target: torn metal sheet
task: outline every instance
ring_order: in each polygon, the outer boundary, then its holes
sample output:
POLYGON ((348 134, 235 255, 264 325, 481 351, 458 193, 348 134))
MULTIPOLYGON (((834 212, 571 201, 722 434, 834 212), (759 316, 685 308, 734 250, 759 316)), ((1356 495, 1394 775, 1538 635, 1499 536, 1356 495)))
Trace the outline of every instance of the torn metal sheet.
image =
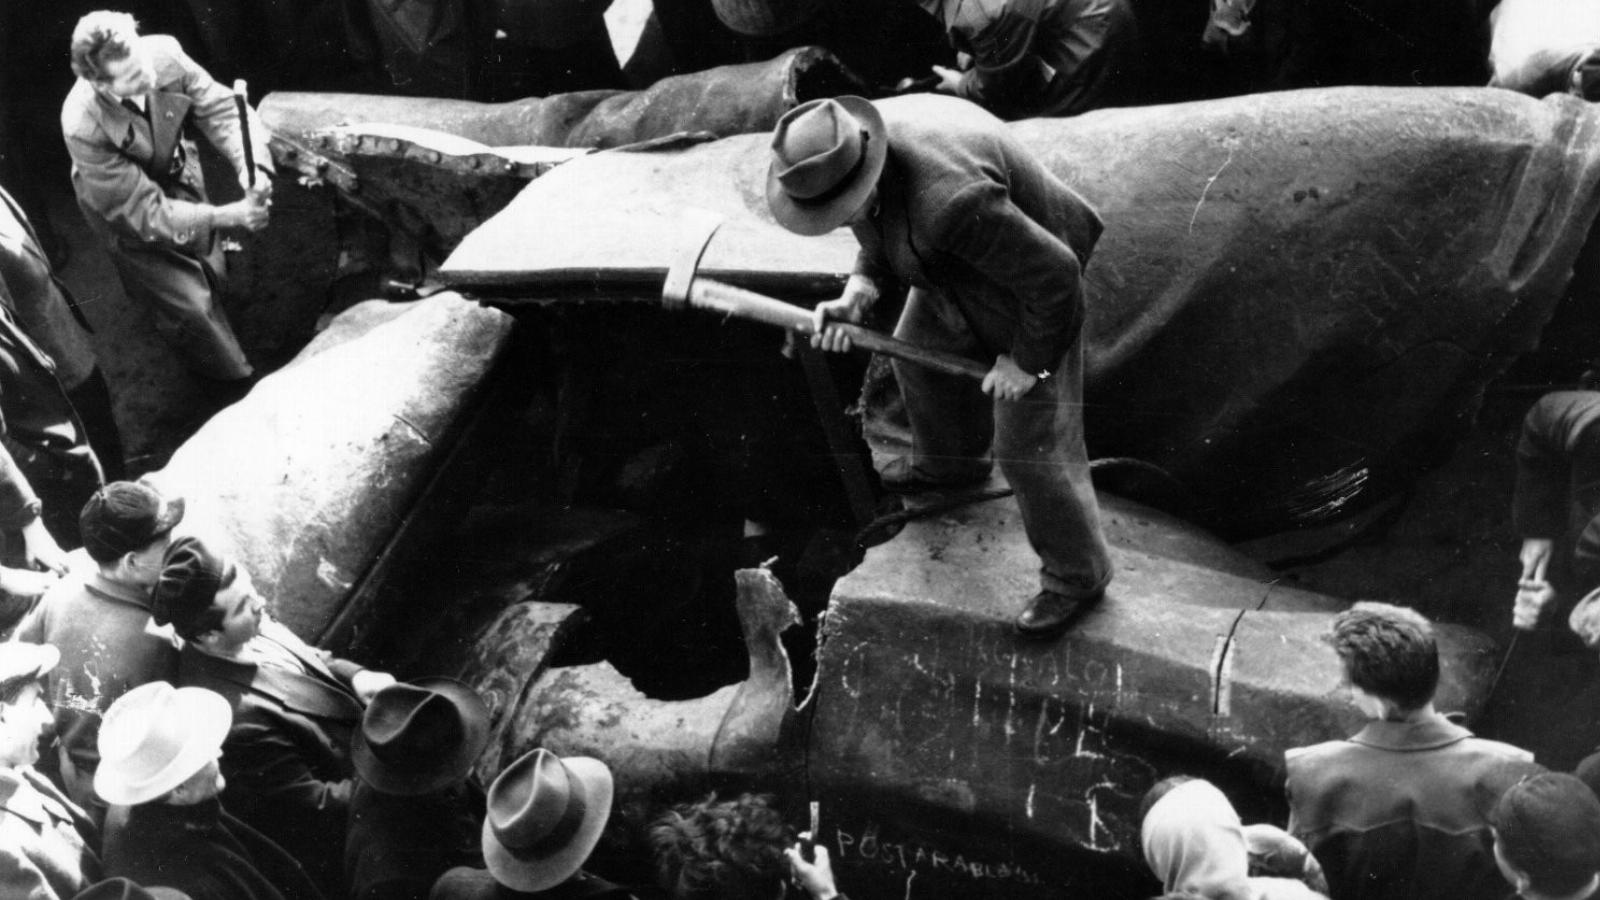
MULTIPOLYGON (((1093 455, 1139 458, 1165 471, 1197 499, 1196 517, 1233 537, 1326 521, 1387 495, 1416 474, 1473 413, 1480 390, 1517 355, 1531 348, 1561 297, 1600 203, 1600 113, 1571 97, 1539 102, 1500 90, 1345 88, 1258 95, 1183 105, 1102 111, 1068 120, 1032 120, 1005 126, 1094 204, 1108 225, 1087 267, 1087 433, 1093 455)), ((790 234, 772 222, 765 205, 767 136, 749 135, 670 153, 598 153, 553 170, 465 240, 440 271, 448 283, 503 304, 530 298, 654 297, 670 263, 686 209, 702 209, 727 219, 705 254, 701 272, 718 280, 808 302, 835 293, 853 261, 854 243, 846 230, 813 240, 790 234)), ((944 98, 906 97, 880 102, 923 105, 922 115, 937 117, 944 98)))

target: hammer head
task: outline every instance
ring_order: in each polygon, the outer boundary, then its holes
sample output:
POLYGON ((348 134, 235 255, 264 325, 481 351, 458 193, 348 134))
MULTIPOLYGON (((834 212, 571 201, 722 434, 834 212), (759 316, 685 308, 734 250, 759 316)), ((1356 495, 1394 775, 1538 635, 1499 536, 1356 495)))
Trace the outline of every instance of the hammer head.
POLYGON ((685 213, 680 244, 670 265, 663 285, 662 298, 664 308, 680 311, 689 305, 690 290, 705 251, 722 222, 722 217, 709 213, 685 213))

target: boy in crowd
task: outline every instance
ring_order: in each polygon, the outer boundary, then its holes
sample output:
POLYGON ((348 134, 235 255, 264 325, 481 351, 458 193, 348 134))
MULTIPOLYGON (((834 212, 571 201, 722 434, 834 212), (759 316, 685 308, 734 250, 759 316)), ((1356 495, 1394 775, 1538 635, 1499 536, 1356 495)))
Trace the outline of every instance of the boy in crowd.
POLYGON ((769 796, 745 794, 733 800, 719 802, 714 793, 703 800, 677 806, 659 818, 651 827, 650 838, 656 860, 658 884, 674 900, 776 900, 786 895, 787 884, 792 878, 812 900, 844 900, 835 887, 828 850, 820 844, 813 847, 813 860, 805 860, 789 828, 769 796))
POLYGON ((1524 900, 1589 900, 1600 895, 1600 802, 1584 783, 1572 775, 1545 772, 1525 779, 1504 792, 1489 818, 1494 832, 1494 858, 1502 874, 1524 900))
POLYGON ((1291 834, 1305 843, 1324 868, 1332 896, 1347 900, 1493 900, 1504 895, 1488 847, 1488 806, 1509 769, 1532 761, 1529 752, 1503 743, 1480 739, 1434 710, 1434 697, 1440 677, 1439 655, 1431 624, 1415 611, 1386 604, 1359 603, 1333 620, 1329 639, 1340 660, 1353 701, 1372 721, 1352 738, 1286 751, 1291 834))

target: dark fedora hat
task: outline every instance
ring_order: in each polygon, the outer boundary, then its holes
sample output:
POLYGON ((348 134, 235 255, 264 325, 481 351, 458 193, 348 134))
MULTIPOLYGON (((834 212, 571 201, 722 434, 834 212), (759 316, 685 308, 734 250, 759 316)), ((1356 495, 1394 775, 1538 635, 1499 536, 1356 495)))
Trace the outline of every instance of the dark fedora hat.
POLYGON ((518 891, 537 892, 554 887, 576 874, 597 843, 609 817, 613 794, 613 781, 609 768, 599 760, 583 757, 562 758, 542 748, 521 756, 499 775, 489 790, 481 844, 488 870, 500 884, 518 891))
POLYGON ((351 752, 353 765, 363 780, 381 792, 400 795, 419 795, 439 790, 466 777, 485 747, 489 734, 489 711, 481 699, 470 687, 449 678, 429 678, 385 687, 373 697, 364 714, 361 728, 353 736, 351 752))
POLYGON ((881 114, 871 102, 855 95, 809 101, 784 114, 774 130, 766 196, 775 221, 792 232, 810 236, 824 234, 843 224, 861 208, 877 183, 887 156, 887 131, 881 114))

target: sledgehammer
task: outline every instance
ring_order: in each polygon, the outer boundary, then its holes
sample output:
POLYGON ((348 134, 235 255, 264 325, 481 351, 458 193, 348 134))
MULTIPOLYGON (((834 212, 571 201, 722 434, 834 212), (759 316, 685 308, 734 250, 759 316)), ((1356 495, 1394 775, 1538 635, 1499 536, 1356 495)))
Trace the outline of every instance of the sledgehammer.
MULTIPOLYGON (((670 310, 689 308, 701 309, 788 329, 809 336, 816 331, 811 311, 771 297, 699 276, 697 272, 706 249, 721 223, 719 219, 708 224, 696 223, 690 225, 680 254, 668 270, 662 293, 663 305, 670 310)), ((854 324, 834 321, 831 326, 844 329, 853 345, 950 374, 969 376, 981 381, 990 369, 979 362, 952 354, 920 347, 854 324)))

